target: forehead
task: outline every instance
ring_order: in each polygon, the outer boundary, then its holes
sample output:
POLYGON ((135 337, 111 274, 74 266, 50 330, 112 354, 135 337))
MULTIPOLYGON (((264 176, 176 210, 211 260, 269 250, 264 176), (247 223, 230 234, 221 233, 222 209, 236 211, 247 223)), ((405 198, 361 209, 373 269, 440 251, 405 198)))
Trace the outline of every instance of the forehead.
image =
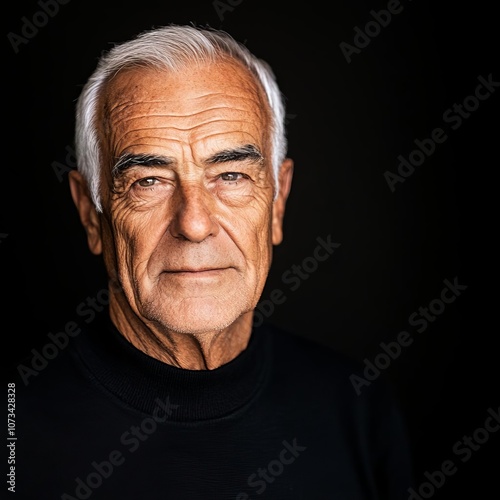
POLYGON ((102 104, 102 121, 109 146, 117 153, 139 134, 144 134, 148 130, 154 129, 167 137, 175 131, 176 136, 184 131, 193 137, 206 135, 208 129, 212 135, 214 128, 218 128, 224 133, 240 129, 251 135, 257 135, 256 140, 263 140, 269 131, 270 113, 264 91, 250 72, 237 62, 223 60, 218 62, 188 65, 181 70, 175 71, 145 67, 139 67, 123 70, 112 78, 105 87, 102 104))

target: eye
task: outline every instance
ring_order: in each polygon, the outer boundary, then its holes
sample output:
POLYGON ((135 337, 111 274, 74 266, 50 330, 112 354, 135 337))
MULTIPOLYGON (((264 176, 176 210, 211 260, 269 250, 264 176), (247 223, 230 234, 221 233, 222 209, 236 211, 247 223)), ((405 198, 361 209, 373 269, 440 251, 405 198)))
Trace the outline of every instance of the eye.
POLYGON ((237 181, 242 179, 247 176, 243 174, 238 172, 226 172, 220 175, 220 179, 226 182, 232 183, 236 183, 237 181))
POLYGON ((149 177, 138 180, 136 183, 134 183, 141 187, 145 188, 154 186, 158 181, 158 179, 154 177, 149 177))

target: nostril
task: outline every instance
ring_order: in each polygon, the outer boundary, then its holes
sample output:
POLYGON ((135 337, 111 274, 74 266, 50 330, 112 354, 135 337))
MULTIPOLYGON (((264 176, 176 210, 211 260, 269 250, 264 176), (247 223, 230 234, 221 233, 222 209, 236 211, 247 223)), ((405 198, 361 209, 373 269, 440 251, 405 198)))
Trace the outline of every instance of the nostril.
POLYGON ((200 200, 190 199, 179 205, 171 224, 170 229, 172 236, 195 242, 200 242, 206 239, 207 237, 216 235, 218 231, 218 226, 216 221, 208 207, 200 200))

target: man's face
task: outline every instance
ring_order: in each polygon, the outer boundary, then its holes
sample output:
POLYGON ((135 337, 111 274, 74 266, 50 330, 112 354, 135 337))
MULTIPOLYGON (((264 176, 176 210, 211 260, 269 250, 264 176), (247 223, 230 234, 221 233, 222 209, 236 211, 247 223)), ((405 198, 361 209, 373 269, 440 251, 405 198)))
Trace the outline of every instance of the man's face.
POLYGON ((271 262, 272 245, 281 239, 281 221, 273 223, 273 178, 270 158, 269 109, 261 91, 244 70, 234 63, 220 62, 209 66, 192 66, 176 74, 151 69, 139 68, 120 73, 108 85, 104 103, 102 135, 105 145, 101 195, 104 209, 101 221, 101 243, 106 265, 111 275, 117 276, 131 310, 143 320, 177 332, 196 333, 221 329, 228 326, 244 313, 254 308, 261 295, 271 262))

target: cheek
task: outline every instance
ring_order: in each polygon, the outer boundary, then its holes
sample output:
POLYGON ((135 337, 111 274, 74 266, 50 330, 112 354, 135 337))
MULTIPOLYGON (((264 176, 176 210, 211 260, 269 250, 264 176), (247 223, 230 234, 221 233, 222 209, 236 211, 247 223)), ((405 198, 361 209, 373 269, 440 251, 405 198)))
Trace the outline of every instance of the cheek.
POLYGON ((262 200, 260 204, 256 203, 257 200, 254 201, 237 220, 235 225, 235 229, 239 236, 241 247, 247 261, 255 266, 257 274, 263 273, 267 273, 267 269, 271 256, 271 223, 272 219, 269 209, 269 204, 262 200))
POLYGON ((140 212, 125 208, 117 207, 111 212, 111 219, 113 222, 111 228, 112 236, 117 257, 122 264, 131 263, 133 269, 142 262, 147 262, 148 256, 152 253, 158 242, 164 234, 166 229, 166 219, 160 211, 155 210, 140 212))

